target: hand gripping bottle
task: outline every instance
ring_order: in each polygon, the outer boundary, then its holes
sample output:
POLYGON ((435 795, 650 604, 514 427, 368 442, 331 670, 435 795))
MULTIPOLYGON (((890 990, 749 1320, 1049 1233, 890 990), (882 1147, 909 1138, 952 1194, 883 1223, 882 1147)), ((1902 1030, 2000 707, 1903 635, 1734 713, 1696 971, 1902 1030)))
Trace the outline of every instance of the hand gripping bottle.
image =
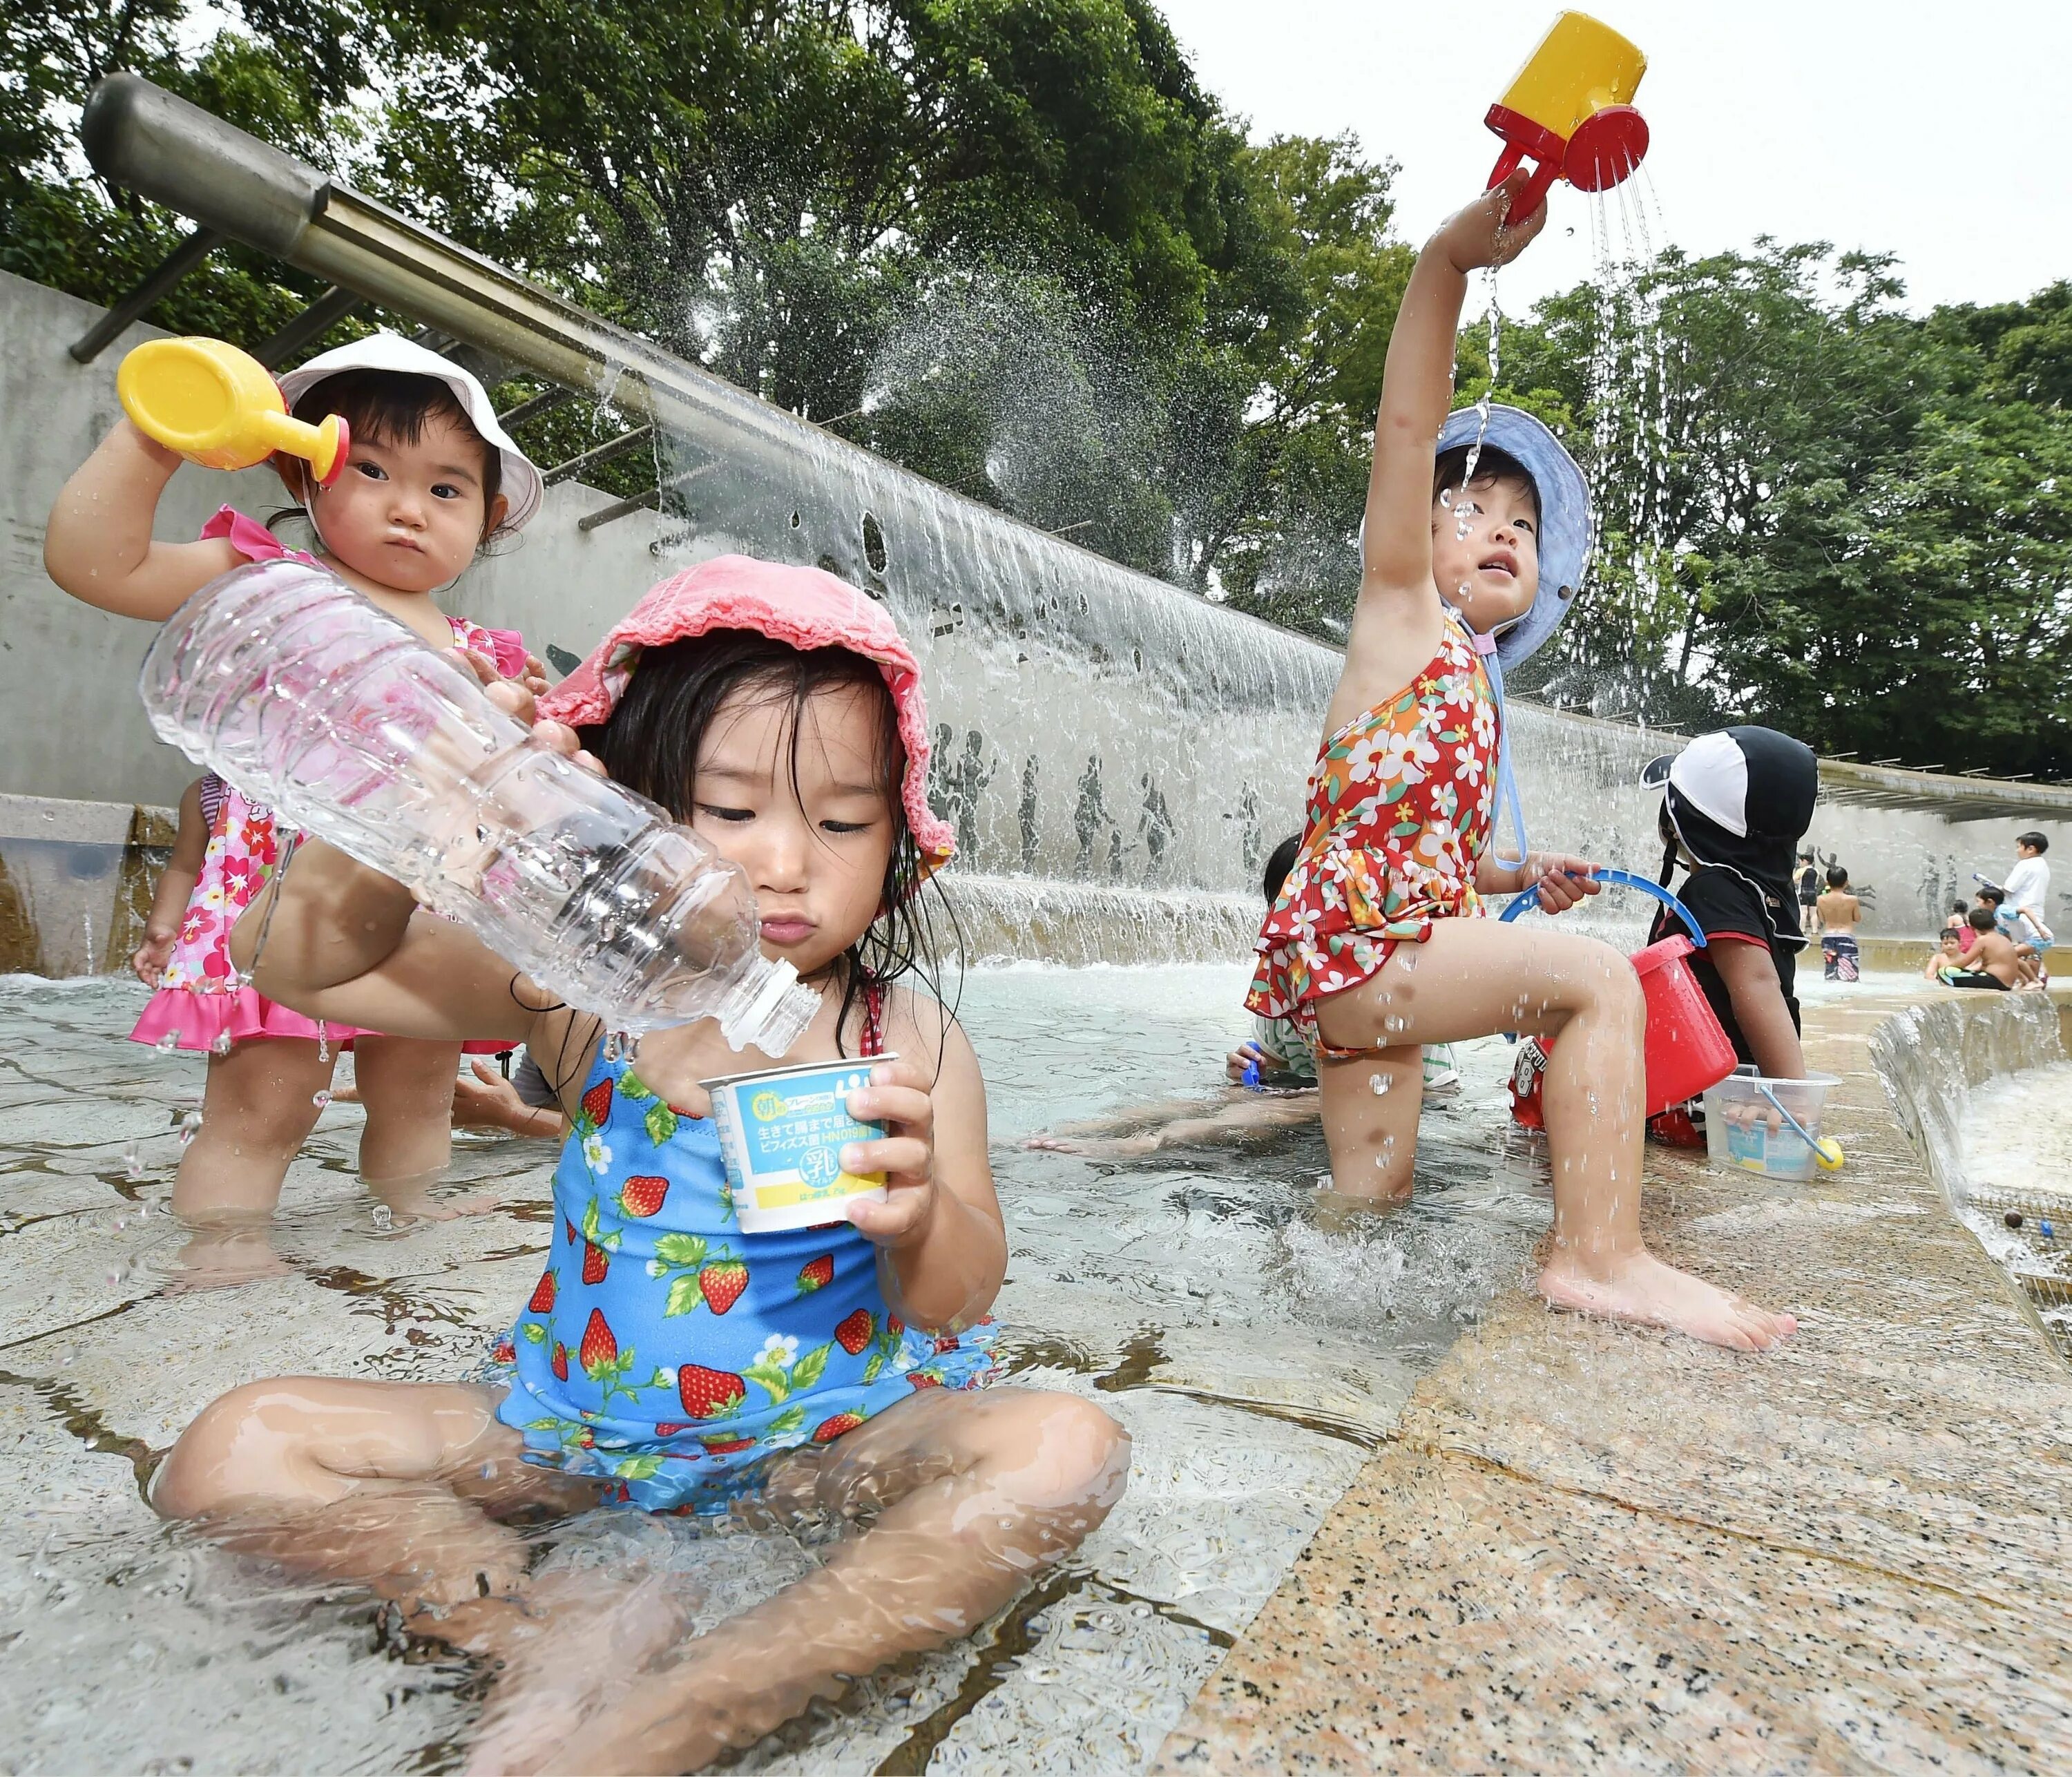
POLYGON ((544 987, 627 1033, 715 1016, 730 1043, 781 1056, 804 1030, 820 1003, 790 964, 762 956, 754 894, 740 870, 652 803, 541 747, 466 673, 327 571, 284 558, 244 566, 197 591, 166 624, 144 660, 139 690, 156 733, 278 816, 403 883, 426 906, 458 921, 544 987))

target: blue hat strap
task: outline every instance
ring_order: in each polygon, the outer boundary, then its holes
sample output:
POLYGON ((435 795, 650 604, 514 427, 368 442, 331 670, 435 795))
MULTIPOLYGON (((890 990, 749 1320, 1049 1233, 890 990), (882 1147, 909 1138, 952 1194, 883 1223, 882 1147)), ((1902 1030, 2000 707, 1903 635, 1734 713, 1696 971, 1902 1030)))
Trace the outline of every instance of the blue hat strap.
POLYGON ((1470 631, 1470 643, 1482 660, 1498 706, 1498 760, 1496 775, 1496 806, 1492 821, 1491 842, 1497 864, 1505 869, 1523 869, 1529 844, 1527 825, 1511 763, 1511 748, 1501 661, 1494 638, 1470 631), (1507 809, 1516 834, 1519 856, 1507 859, 1497 846, 1504 813, 1507 809))

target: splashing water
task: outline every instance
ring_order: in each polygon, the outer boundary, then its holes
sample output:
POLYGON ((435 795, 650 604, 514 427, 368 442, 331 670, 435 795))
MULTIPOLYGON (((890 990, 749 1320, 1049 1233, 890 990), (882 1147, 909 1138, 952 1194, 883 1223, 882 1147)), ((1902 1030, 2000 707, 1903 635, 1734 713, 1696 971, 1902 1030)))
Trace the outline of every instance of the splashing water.
MULTIPOLYGON (((1463 491, 1473 482, 1485 444, 1494 391, 1498 377, 1501 320, 1496 269, 1493 265, 1484 272, 1485 311, 1487 333, 1488 376, 1484 389, 1476 405, 1478 420, 1476 434, 1470 446, 1461 478, 1463 491)), ((1462 503, 1457 500, 1457 540, 1466 538, 1470 520, 1462 503)))
POLYGON ((1371 1076, 1370 1084, 1373 1093, 1378 1097, 1385 1096, 1393 1085, 1392 1078, 1379 1072, 1371 1076))
POLYGON ((142 1178, 144 1174, 144 1169, 137 1139, 132 1137, 125 1145, 122 1153, 125 1179, 134 1182, 142 1178))
POLYGON ((201 1129, 203 1122, 202 1113, 197 1110, 191 1110, 183 1114, 178 1137, 183 1149, 191 1144, 201 1129))
POLYGON ((182 1033, 177 1026, 169 1030, 154 1043, 154 1051, 160 1055, 171 1055, 177 1050, 182 1033))

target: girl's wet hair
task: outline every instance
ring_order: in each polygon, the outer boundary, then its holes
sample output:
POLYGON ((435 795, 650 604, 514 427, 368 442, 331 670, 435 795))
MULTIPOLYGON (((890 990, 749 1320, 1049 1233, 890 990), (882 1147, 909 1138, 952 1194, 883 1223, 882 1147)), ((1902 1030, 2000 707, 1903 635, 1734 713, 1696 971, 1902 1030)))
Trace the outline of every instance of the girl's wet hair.
POLYGON ((912 972, 942 1001, 935 914, 947 919, 952 956, 962 967, 961 933, 939 887, 923 880, 921 854, 910 828, 901 792, 906 760, 893 699, 876 663, 835 646, 803 651, 752 631, 717 630, 643 650, 623 695, 604 722, 578 730, 583 742, 619 783, 648 797, 685 824, 693 817, 697 763, 706 732, 729 698, 745 690, 790 706, 790 767, 795 791, 803 716, 809 700, 822 692, 848 690, 865 698, 876 720, 880 782, 894 825, 894 841, 882 889, 879 915, 840 960, 843 994, 837 1036, 838 1051, 845 1055, 853 1014, 861 1031, 865 994, 912 972))
MULTIPOLYGON (((1485 444, 1476 463, 1473 482, 1464 484, 1470 487, 1508 481, 1521 483, 1530 495, 1535 523, 1541 522, 1541 504, 1537 483, 1528 469, 1517 459, 1498 448, 1485 444)), ((1433 498, 1446 489, 1462 490, 1471 447, 1464 444, 1439 453, 1434 463, 1433 498)))
POLYGON ((419 442, 429 422, 437 419, 456 424, 479 449, 485 519, 501 492, 502 455, 479 434, 451 386, 435 377, 370 368, 348 369, 324 378, 306 390, 293 408, 294 418, 314 425, 334 413, 344 418, 353 440, 393 446, 413 446, 419 442))
POLYGON ((1277 903, 1281 889, 1301 849, 1302 836, 1296 833, 1283 840, 1268 857, 1263 875, 1262 886, 1264 898, 1269 907, 1277 903))

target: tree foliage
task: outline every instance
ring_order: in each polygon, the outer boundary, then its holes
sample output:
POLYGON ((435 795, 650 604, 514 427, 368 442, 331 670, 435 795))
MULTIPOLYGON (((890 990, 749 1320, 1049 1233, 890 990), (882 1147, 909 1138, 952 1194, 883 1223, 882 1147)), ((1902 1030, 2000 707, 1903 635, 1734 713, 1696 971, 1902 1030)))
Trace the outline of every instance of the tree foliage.
MULTIPOLYGON (((0 266, 103 302, 122 295, 180 237, 179 221, 95 183, 76 150, 78 109, 98 78, 136 70, 777 402, 971 496, 1195 590, 1328 640, 1342 636, 1358 580, 1355 547, 1383 356, 1412 257, 1393 230, 1392 173, 1349 138, 1252 140, 1202 87, 1151 0, 696 0, 662 9, 616 1, 27 0, 0 21, 0 266)), ((1580 609, 1519 684, 1556 699, 1688 723, 1736 716, 1775 722, 1829 750, 2041 775, 2071 771, 2072 284, 2008 303, 1907 314, 1888 261, 1761 241, 1746 253, 1659 261, 1578 288, 1505 325, 1494 390, 1485 329, 1471 319, 1458 353, 1462 398, 1490 391, 1546 418, 1585 460, 1600 502, 1601 545, 1580 609)), ((161 324, 256 343, 317 294, 310 278, 226 246, 154 314, 161 324)), ((587 415, 565 407, 526 434, 543 455, 594 442, 587 415)), ((645 467, 628 458, 605 475, 633 487, 645 467)))

